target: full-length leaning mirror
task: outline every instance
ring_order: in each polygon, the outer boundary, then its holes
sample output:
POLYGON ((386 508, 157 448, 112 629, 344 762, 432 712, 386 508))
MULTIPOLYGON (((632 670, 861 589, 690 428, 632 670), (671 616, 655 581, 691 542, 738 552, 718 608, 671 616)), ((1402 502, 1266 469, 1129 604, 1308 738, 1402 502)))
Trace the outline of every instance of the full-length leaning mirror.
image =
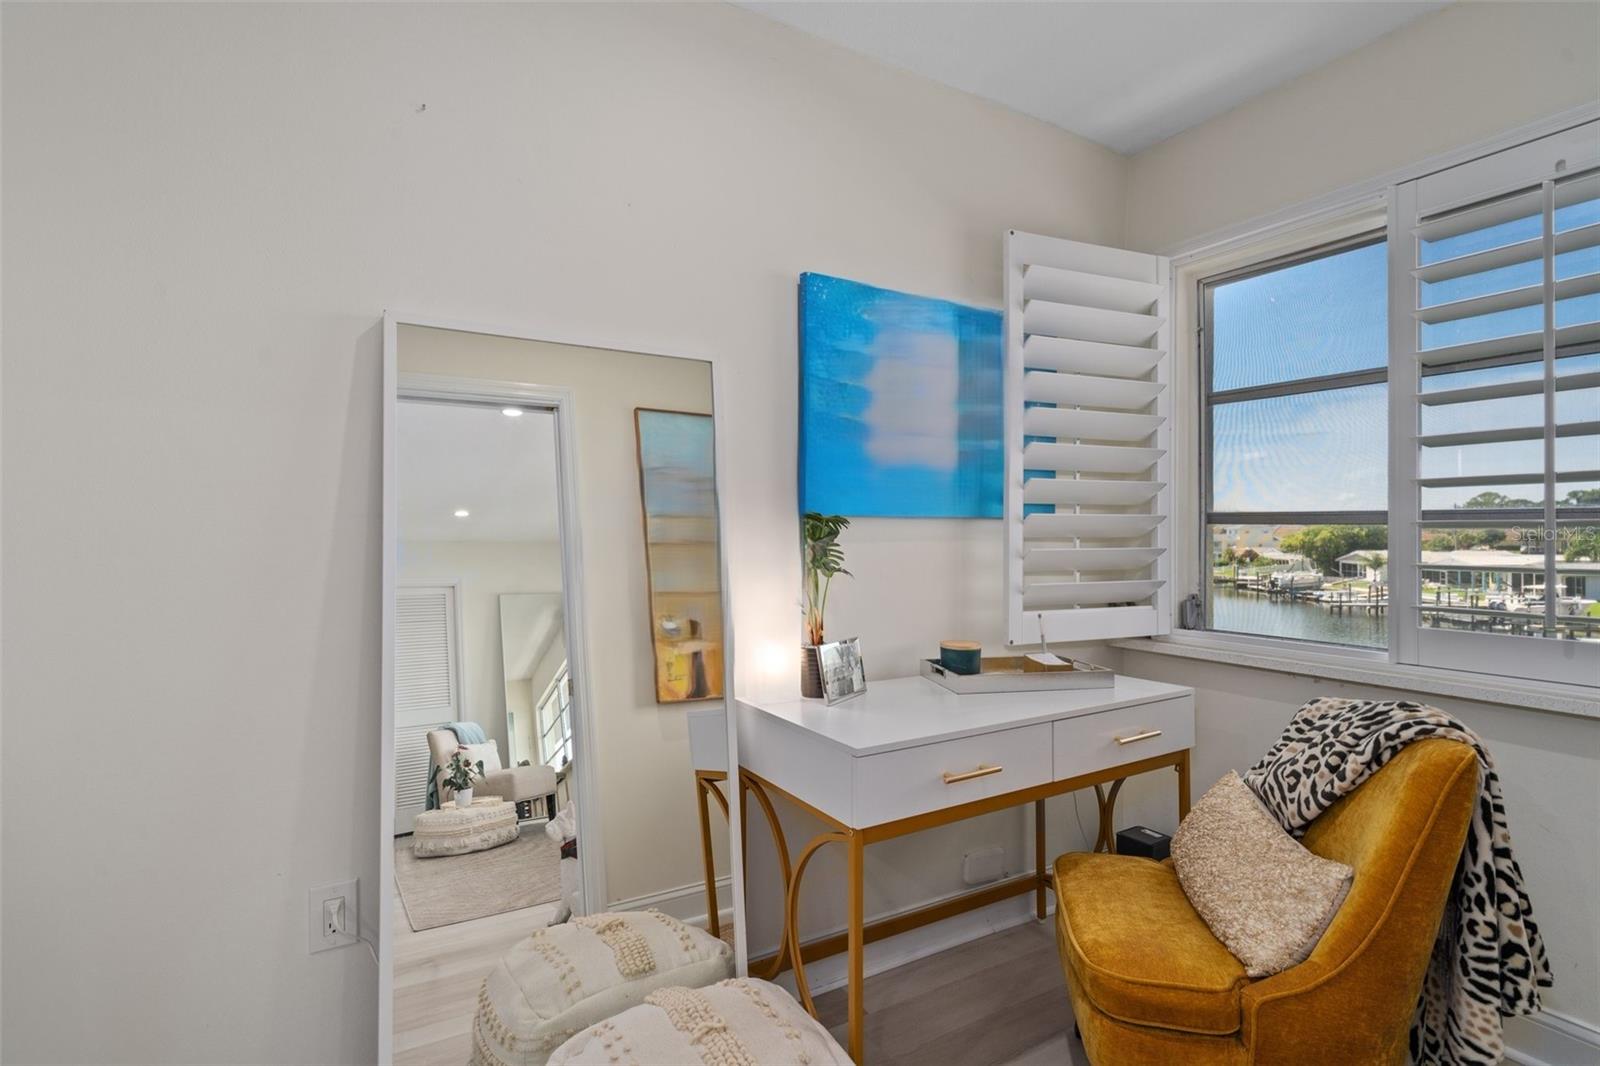
POLYGON ((744 971, 738 887, 729 861, 739 813, 728 801, 727 767, 735 764, 723 698, 731 689, 732 650, 724 590, 712 364, 706 360, 580 345, 506 331, 455 328, 413 317, 387 316, 384 625, 384 886, 380 939, 382 1054, 397 1063, 515 1061, 587 1024, 587 996, 605 1013, 610 982, 639 986, 631 967, 643 952, 664 981, 686 966, 712 977, 744 971), (535 1004, 551 958, 561 958, 576 976, 560 1004, 535 1004))

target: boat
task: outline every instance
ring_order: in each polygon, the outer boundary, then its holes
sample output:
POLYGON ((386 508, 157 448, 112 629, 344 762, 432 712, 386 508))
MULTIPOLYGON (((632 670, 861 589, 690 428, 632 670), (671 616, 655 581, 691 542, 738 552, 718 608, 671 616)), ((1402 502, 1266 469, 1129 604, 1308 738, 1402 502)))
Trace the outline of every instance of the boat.
POLYGON ((1324 574, 1311 568, 1301 569, 1297 566, 1272 572, 1269 579, 1269 585, 1273 590, 1289 592, 1320 589, 1325 581, 1324 574))

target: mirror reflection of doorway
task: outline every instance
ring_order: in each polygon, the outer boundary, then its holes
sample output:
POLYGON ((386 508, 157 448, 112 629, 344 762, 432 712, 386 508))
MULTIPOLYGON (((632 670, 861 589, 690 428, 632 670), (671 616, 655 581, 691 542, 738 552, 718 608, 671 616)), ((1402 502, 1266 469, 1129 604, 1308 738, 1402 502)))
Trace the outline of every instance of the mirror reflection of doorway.
POLYGON ((421 948, 432 937, 462 937, 483 925, 501 937, 508 922, 532 930, 582 908, 576 861, 561 858, 576 847, 575 817, 562 818, 575 744, 566 641, 555 413, 538 407, 401 398, 396 408, 397 566, 394 667, 396 784, 394 877, 400 942, 421 948))

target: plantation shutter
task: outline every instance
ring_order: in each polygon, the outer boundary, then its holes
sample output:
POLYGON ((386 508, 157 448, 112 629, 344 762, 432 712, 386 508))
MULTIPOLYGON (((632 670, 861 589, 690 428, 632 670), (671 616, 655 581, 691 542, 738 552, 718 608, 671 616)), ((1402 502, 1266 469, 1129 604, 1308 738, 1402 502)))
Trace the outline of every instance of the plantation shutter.
POLYGON ((1008 639, 1018 645, 1162 634, 1169 631, 1170 457, 1169 260, 1151 255, 1014 231, 1005 240, 1005 379, 1008 639))
MULTIPOLYGON (((1567 548, 1575 534, 1600 522, 1600 123, 1593 122, 1395 187, 1390 230, 1391 322, 1391 407, 1396 475, 1391 484, 1391 569, 1399 662, 1594 685, 1600 678, 1600 621, 1586 616, 1600 591, 1600 565, 1567 548), (1518 544, 1510 578, 1486 569, 1449 570, 1430 547, 1448 539, 1453 531, 1502 528, 1518 544)), ((1470 552, 1456 552, 1457 566, 1475 562, 1470 552)))

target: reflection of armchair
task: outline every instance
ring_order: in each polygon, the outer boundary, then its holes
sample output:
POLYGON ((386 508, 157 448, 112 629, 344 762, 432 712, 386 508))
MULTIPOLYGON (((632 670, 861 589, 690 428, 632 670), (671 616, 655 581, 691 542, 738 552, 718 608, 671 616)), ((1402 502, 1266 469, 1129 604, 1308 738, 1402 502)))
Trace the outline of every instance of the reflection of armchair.
POLYGON ((451 800, 455 791, 443 782, 443 770, 457 750, 465 747, 469 761, 484 763, 484 776, 481 783, 473 785, 475 794, 481 796, 495 796, 518 805, 518 817, 532 816, 532 801, 543 797, 544 815, 549 818, 555 818, 557 779, 555 770, 545 765, 502 767, 497 744, 491 740, 483 744, 461 745, 454 731, 447 729, 434 729, 427 734, 431 763, 436 769, 436 783, 441 803, 451 800))

